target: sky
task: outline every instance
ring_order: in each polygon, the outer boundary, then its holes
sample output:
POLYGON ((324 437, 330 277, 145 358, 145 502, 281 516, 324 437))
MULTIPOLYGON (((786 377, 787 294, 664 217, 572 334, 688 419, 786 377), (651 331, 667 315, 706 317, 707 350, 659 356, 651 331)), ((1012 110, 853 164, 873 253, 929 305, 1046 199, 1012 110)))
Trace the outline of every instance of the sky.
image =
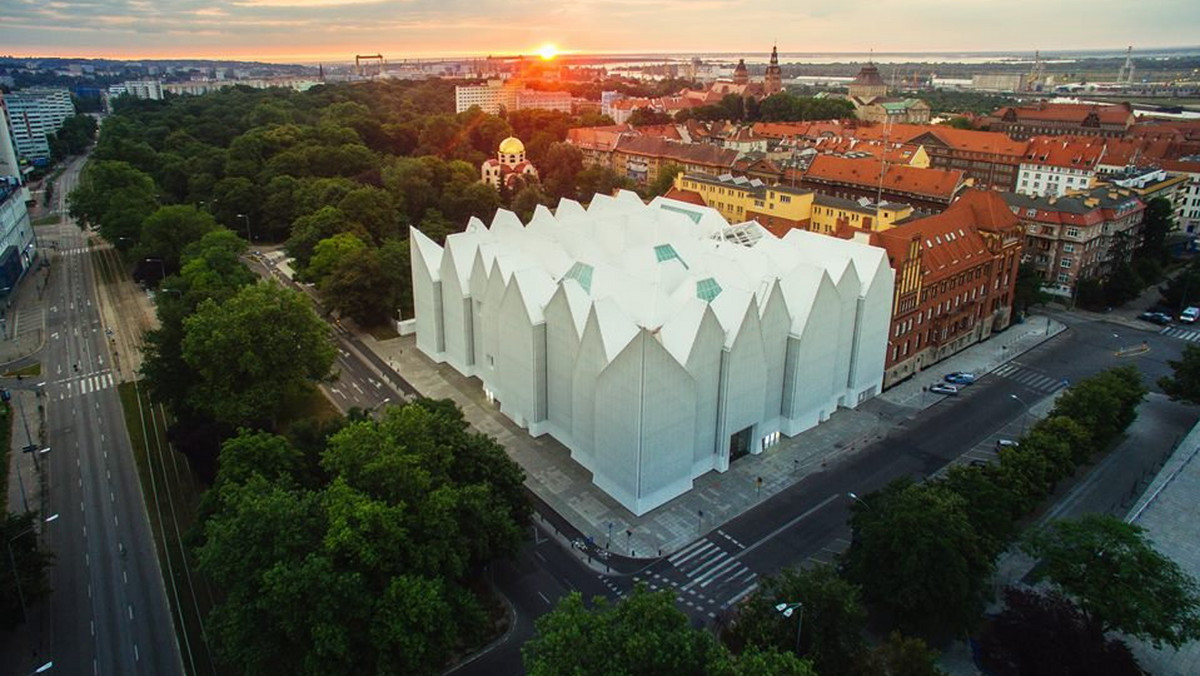
POLYGON ((349 61, 356 54, 382 53, 391 63, 407 57, 443 55, 532 54, 548 42, 567 52, 610 53, 767 51, 777 41, 781 52, 896 52, 1105 49, 1193 46, 1200 42, 1200 0, 1006 0, 997 3, 966 0, 571 0, 172 0, 4 0, 0 13, 0 52, 17 56, 74 56, 122 58, 214 58, 284 62, 349 61))

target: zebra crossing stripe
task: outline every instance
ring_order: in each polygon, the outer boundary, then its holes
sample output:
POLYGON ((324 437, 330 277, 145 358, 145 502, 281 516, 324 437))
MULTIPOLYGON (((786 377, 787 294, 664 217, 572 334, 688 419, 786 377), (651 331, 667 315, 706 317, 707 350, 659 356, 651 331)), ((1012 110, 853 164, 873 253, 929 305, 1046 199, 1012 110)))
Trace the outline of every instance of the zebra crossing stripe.
POLYGON ((724 574, 743 564, 735 560, 732 560, 722 566, 710 572, 707 580, 700 581, 700 588, 703 589, 719 579, 724 574))
POLYGON ((700 540, 694 545, 678 553, 669 559, 669 562, 678 567, 698 554, 716 546, 708 540, 700 540), (683 558, 675 559, 677 557, 686 553, 683 558), (697 549, 696 545, 704 545, 697 549))

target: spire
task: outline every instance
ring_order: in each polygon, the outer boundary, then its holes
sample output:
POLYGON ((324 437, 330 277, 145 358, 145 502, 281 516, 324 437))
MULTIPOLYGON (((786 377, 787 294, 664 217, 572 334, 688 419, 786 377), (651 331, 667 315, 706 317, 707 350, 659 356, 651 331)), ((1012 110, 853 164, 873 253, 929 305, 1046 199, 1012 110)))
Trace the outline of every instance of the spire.
POLYGON ((775 66, 773 65, 778 65, 777 45, 773 45, 772 51, 770 59, 770 65, 775 66))

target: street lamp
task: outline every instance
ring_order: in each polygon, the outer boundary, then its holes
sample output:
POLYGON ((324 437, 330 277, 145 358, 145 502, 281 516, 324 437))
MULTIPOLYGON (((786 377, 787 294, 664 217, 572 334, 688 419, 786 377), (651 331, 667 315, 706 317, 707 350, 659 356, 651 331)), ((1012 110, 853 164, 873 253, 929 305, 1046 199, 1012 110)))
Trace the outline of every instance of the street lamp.
POLYGON ((799 657, 801 650, 800 643, 804 606, 802 602, 784 602, 776 605, 775 608, 784 618, 790 618, 794 612, 798 611, 798 615, 796 639, 796 653, 799 657))
POLYGON ((865 501, 858 496, 853 492, 847 492, 847 497, 863 505, 866 509, 871 510, 871 506, 865 501))
POLYGON ((1010 398, 1018 402, 1024 406, 1025 410, 1022 419, 1023 419, 1022 428, 1022 437, 1024 437, 1027 430, 1028 420, 1030 413, 1030 408, 1029 404, 1015 394, 1010 394, 1010 398))
POLYGON ((368 412, 368 416, 372 415, 379 409, 390 402, 390 397, 386 397, 380 402, 371 408, 368 412))
POLYGON ((246 226, 248 239, 252 244, 254 240, 251 228, 250 217, 246 214, 240 213, 236 215, 241 218, 245 219, 246 226))
MULTIPOLYGON (((34 526, 31 526, 11 537, 6 543, 7 550, 14 577, 19 602, 21 609, 21 618, 23 622, 27 617, 27 611, 20 581, 20 575, 16 563, 12 547, 12 543, 18 539, 32 532, 36 532, 34 526)), ((43 520, 43 524, 52 522, 60 516, 57 513, 43 520)), ((35 673, 39 673, 53 665, 50 663, 35 673)))

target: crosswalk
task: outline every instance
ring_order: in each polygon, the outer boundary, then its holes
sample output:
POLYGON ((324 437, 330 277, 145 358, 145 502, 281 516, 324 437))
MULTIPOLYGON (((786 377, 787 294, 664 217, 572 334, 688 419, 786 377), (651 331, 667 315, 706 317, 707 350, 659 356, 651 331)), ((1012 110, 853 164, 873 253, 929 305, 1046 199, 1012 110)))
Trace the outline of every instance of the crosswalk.
POLYGON ((55 383, 59 401, 78 396, 82 396, 110 388, 116 384, 112 371, 105 370, 100 372, 60 380, 55 383))
POLYGON ((1045 394, 1051 394, 1066 386, 1068 381, 1050 376, 1033 368, 1023 366, 1015 362, 1009 362, 992 371, 991 375, 999 376, 1045 394))
POLYGON ((84 255, 91 253, 93 249, 86 247, 82 247, 80 248, 75 248, 59 250, 59 255, 65 256, 84 255))
POLYGON ((1200 328, 1194 329, 1177 326, 1171 326, 1165 328, 1160 331, 1161 334, 1177 338, 1191 342, 1200 342, 1200 328))
POLYGON ((737 557, 738 552, 745 548, 734 538, 719 530, 706 537, 698 540, 667 558, 663 565, 656 566, 634 577, 635 583, 645 583, 650 590, 671 589, 676 593, 676 602, 715 619, 717 613, 748 594, 757 586, 757 574, 737 557))

